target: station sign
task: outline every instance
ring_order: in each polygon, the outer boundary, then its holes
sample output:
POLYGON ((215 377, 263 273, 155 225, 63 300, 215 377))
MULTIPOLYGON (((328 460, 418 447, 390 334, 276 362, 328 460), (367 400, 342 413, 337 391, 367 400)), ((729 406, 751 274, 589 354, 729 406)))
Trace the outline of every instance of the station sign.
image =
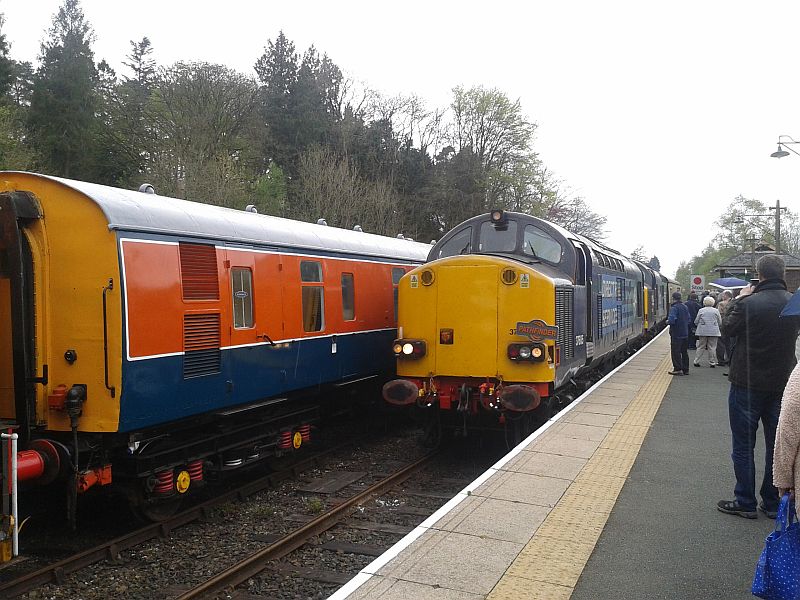
POLYGON ((690 292, 696 292, 699 296, 705 289, 705 276, 701 275, 692 275, 690 285, 690 292))

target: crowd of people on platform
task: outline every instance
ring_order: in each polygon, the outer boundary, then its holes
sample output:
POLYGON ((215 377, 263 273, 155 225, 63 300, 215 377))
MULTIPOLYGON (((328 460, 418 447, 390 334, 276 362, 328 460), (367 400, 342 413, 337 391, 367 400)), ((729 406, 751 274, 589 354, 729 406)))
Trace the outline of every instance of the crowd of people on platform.
POLYGON ((743 288, 735 297, 728 290, 716 297, 706 293, 699 299, 692 293, 684 304, 680 292, 674 292, 669 317, 673 369, 669 373, 676 376, 689 375, 689 349, 696 343, 693 366, 700 367, 705 360, 710 367, 727 364, 730 387, 728 398, 729 419, 732 439, 732 459, 735 478, 734 499, 719 500, 716 507, 722 512, 752 519, 757 518, 759 510, 772 519, 776 517, 780 498, 787 493, 792 495, 800 478, 800 368, 796 366, 796 346, 800 321, 800 309, 794 309, 795 300, 800 307, 800 297, 793 299, 786 286, 784 261, 778 255, 765 255, 757 263, 758 280, 743 288), (763 426, 766 447, 764 475, 757 498, 754 451, 759 423, 763 426))

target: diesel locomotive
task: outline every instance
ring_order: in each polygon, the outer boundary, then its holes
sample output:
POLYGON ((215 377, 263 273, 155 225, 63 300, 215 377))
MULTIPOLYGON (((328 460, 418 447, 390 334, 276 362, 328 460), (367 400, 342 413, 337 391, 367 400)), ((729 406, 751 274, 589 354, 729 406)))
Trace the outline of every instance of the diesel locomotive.
POLYGON ((665 324, 671 294, 678 284, 649 267, 599 243, 541 219, 523 214, 498 210, 467 220, 450 231, 431 249, 425 264, 410 271, 400 282, 398 336, 393 345, 399 379, 386 383, 382 393, 387 404, 398 406, 417 406, 424 416, 429 441, 439 435, 444 425, 466 433, 468 429, 502 427, 519 441, 595 381, 599 373, 660 330, 665 324))
MULTIPOLYGON (((0 173, 0 430, 19 435, 18 479, 67 490, 73 517, 76 494, 113 482, 152 518, 174 509, 175 501, 209 475, 234 470, 279 453, 292 451, 308 441, 328 390, 343 390, 371 380, 377 388, 395 372, 391 344, 396 337, 397 286, 403 274, 424 261, 430 245, 170 198, 29 173, 5 172, 0 173)), ((4 480, 0 482, 8 515, 8 447, 3 445, 4 480)))

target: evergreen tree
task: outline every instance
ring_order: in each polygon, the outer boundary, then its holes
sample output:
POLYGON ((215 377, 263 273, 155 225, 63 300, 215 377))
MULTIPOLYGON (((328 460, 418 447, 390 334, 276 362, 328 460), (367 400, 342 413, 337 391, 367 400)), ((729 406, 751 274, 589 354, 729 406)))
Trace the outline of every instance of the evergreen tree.
POLYGON ((51 174, 91 180, 95 176, 93 161, 96 145, 95 117, 98 106, 98 100, 95 88, 98 76, 91 47, 94 37, 77 0, 65 0, 55 16, 47 38, 41 45, 40 65, 36 73, 28 119, 28 123, 31 141, 38 154, 42 170, 51 174))
POLYGON ((656 257, 658 256, 653 256, 648 263, 648 266, 652 269, 657 270, 655 271, 660 271, 661 267, 660 260, 656 257))
POLYGON ((9 45, 7 41, 6 36, 2 31, 5 25, 5 19, 4 15, 0 14, 0 96, 5 98, 11 91, 15 76, 15 66, 14 61, 9 58, 9 45))

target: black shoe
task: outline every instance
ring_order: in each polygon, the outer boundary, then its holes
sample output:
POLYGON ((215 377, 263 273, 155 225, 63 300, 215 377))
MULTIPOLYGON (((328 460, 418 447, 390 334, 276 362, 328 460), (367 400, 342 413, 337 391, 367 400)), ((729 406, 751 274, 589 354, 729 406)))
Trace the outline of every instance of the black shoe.
POLYGON ((759 504, 758 509, 769 518, 774 520, 777 516, 777 510, 770 510, 766 509, 763 503, 763 502, 759 504))
POLYGON ((701 367, 701 365, 697 363, 693 363, 694 368, 695 367, 699 367, 697 368, 701 367))
POLYGON ((722 372, 723 376, 727 376, 730 374, 727 372, 723 372, 723 374, 722 372))
POLYGON ((728 501, 722 500, 717 503, 718 510, 724 513, 737 515, 744 518, 751 519, 757 519, 757 510, 749 510, 741 506, 735 501, 728 501))
POLYGON ((673 375, 684 375, 684 372, 680 370, 672 370, 674 371, 669 371, 668 374, 673 375))
POLYGON ((710 364, 709 366, 710 368, 714 368, 717 366, 714 364, 710 364))

